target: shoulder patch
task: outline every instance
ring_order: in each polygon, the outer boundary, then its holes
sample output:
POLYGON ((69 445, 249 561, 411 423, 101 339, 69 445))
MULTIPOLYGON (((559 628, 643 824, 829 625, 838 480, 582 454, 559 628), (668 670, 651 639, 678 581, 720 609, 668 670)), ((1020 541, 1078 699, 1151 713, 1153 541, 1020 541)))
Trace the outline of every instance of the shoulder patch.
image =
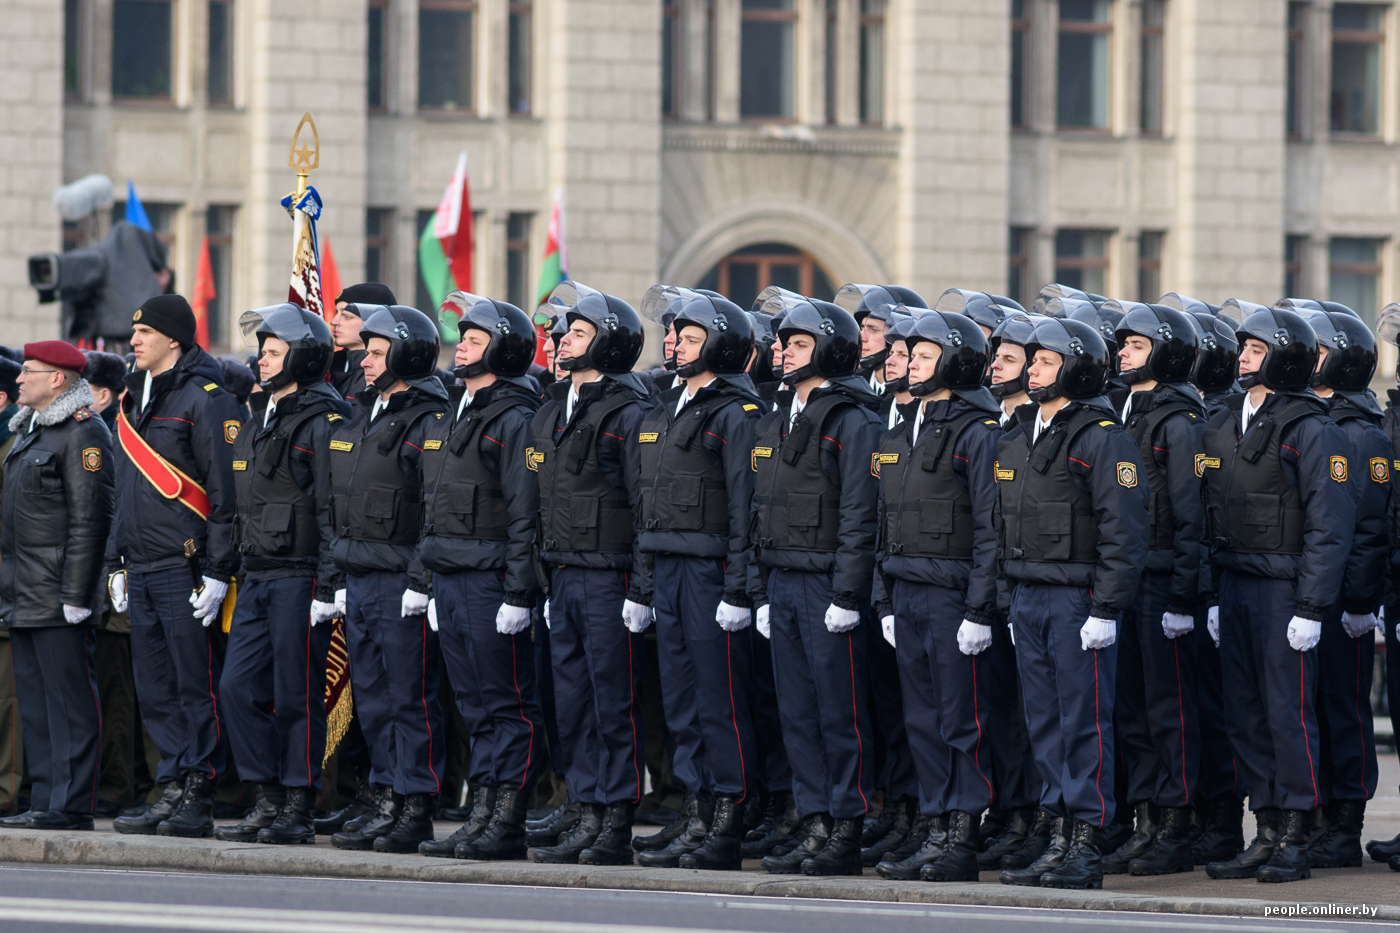
POLYGON ((1348 464, 1345 456, 1337 455, 1332 455, 1330 459, 1329 474, 1334 481, 1339 482, 1345 482, 1348 477, 1348 464))
POLYGON ((742 406, 742 410, 747 411, 755 411, 759 410, 759 406, 754 404, 749 403, 742 406))
POLYGON ((233 471, 246 471, 247 467, 248 461, 244 460, 235 460, 231 462, 233 471))
POLYGON ((1372 480, 1378 483, 1384 483, 1388 482, 1390 477, 1389 468, 1389 464, 1386 458, 1371 458, 1370 463, 1370 475, 1372 480))
POLYGON ((220 388, 217 383, 211 383, 213 382, 203 385, 204 390, 207 392, 213 391, 220 388))
POLYGON ((238 436, 240 428, 240 423, 235 420, 229 420, 224 422, 223 426, 224 430, 224 436, 227 443, 231 444, 235 442, 238 436))
POLYGON ((438 413, 434 413, 434 415, 435 419, 440 420, 444 415, 444 413, 440 412, 436 412, 438 413))
POLYGON ((754 472, 758 472, 757 458, 771 458, 773 455, 773 448, 769 447, 754 447, 751 453, 751 467, 754 472))
POLYGON ((89 408, 85 406, 75 411, 71 417, 78 422, 83 422, 92 418, 96 414, 89 408))
POLYGON ((1210 457, 1202 453, 1194 456, 1194 464, 1195 472, 1198 477, 1204 477, 1206 469, 1220 469, 1221 465, 1220 458, 1210 457))
POLYGON ((545 462, 545 451, 538 451, 533 447, 526 448, 526 468, 532 471, 538 472, 539 466, 545 462))
POLYGON ((336 451, 348 451, 352 450, 354 445, 353 442, 341 440, 331 440, 329 444, 329 449, 336 451))
POLYGON ((994 462, 994 478, 997 483, 1002 481, 1011 482, 1015 480, 1015 469, 1002 469, 999 464, 999 460, 994 462))
POLYGON ((328 413, 328 423, 335 423, 344 420, 340 414, 334 413, 328 413))
POLYGON ((898 453, 877 453, 872 454, 871 472, 876 478, 880 478, 880 469, 883 464, 890 463, 898 463, 900 456, 898 453))
POLYGON ((987 419, 983 423, 988 426, 999 427, 1001 422, 993 419, 987 419))
POLYGON ((1098 422, 1099 426, 1107 428, 1116 426, 1117 422, 1110 420, 1103 420, 1098 422))
POLYGON ((1116 464, 1116 473, 1118 482, 1121 486, 1129 488, 1135 487, 1138 481, 1136 465, 1129 462, 1120 462, 1116 464))
POLYGON ((436 450, 441 449, 443 443, 440 439, 426 440, 424 446, 424 450, 436 450))
POLYGON ((83 468, 89 472, 96 472, 101 469, 102 461, 101 452, 100 448, 93 447, 83 449, 81 455, 83 468))
POLYGON ((657 443, 659 436, 659 432, 641 432, 638 436, 638 443, 657 443))

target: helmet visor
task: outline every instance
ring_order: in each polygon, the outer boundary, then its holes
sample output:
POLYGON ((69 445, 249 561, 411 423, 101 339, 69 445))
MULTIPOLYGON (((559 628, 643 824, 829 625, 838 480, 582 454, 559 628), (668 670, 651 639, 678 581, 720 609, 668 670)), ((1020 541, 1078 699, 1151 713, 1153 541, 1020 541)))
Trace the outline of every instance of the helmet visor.
POLYGON ((693 298, 702 297, 701 293, 689 288, 657 284, 649 288, 643 297, 639 310, 642 317, 664 328, 668 328, 685 303, 693 298))
POLYGON ((835 294, 833 303, 855 316, 859 314, 874 314, 878 319, 885 320, 891 308, 898 303, 886 289, 878 285, 853 284, 843 285, 835 294))
POLYGON ((290 303, 283 304, 247 311, 240 316, 238 324, 244 346, 259 349, 262 337, 273 336, 289 344, 295 341, 314 337, 311 327, 303 315, 302 309, 290 303))
POLYGON ((570 308, 576 306, 581 300, 590 295, 601 295, 597 290, 573 280, 565 280, 555 287, 548 299, 549 304, 570 308))
POLYGON ((1378 317, 1376 328, 1376 334, 1379 339, 1400 347, 1400 303, 1391 303, 1384 308, 1378 317))

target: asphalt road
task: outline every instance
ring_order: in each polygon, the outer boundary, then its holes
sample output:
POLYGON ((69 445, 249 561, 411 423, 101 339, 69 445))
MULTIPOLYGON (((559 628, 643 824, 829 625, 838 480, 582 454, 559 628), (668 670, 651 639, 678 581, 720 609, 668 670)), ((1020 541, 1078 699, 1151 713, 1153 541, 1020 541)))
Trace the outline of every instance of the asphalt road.
POLYGON ((0 931, 23 933, 120 930, 209 931, 245 933, 388 933, 452 931, 467 933, 668 933, 705 930, 774 933, 928 933, 933 930, 984 933, 1035 933, 1037 926, 1068 930, 1187 930, 1275 932, 1285 928, 1313 931, 1376 930, 1383 924, 1335 918, 1294 920, 1272 917, 1232 918, 1133 913, 978 907, 947 907, 816 900, 407 882, 371 882, 0 865, 0 931))

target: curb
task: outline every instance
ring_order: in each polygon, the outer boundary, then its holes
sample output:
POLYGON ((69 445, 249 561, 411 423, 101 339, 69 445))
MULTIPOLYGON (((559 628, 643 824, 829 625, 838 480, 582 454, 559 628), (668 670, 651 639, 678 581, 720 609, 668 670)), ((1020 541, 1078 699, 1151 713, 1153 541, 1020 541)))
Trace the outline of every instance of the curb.
MULTIPOLYGON (((93 832, 55 832, 0 829, 0 863, 64 865, 232 874, 556 887, 872 901, 891 903, 1126 911, 1262 918, 1266 907, 1326 906, 1326 902, 1273 901, 1267 899, 1178 897, 1102 891, 1070 891, 976 883, 933 884, 889 881, 878 878, 812 878, 768 875, 756 872, 704 872, 696 870, 537 864, 530 862, 473 862, 345 851, 322 846, 285 847, 93 832)), ((1375 915, 1363 919, 1400 920, 1400 906, 1377 906, 1375 915)))

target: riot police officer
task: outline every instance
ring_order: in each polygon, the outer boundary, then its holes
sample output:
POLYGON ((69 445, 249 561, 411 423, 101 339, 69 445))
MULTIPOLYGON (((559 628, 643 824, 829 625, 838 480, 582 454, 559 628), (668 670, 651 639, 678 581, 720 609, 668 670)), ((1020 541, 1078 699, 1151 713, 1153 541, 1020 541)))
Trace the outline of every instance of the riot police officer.
POLYGON ((1210 417, 1204 436, 1204 467, 1209 525, 1219 577, 1217 619, 1230 738, 1258 829, 1254 842, 1232 860, 1211 862, 1206 869, 1211 878, 1249 878, 1278 882, 1310 877, 1307 846, 1315 809, 1320 803, 1319 747, 1315 703, 1318 643, 1324 618, 1337 602, 1355 527, 1356 507, 1348 478, 1353 467, 1350 441, 1327 416, 1326 403, 1307 391, 1317 361, 1317 337, 1308 323, 1292 310, 1264 308, 1240 301, 1240 383, 1247 391, 1210 417))
POLYGON ((906 287, 894 285, 868 285, 851 283, 844 285, 838 290, 833 300, 836 305, 851 314, 860 328, 861 344, 860 373, 867 378, 870 388, 878 394, 883 394, 885 377, 883 367, 887 351, 885 336, 899 307, 927 309, 927 304, 917 292, 906 287))
POLYGON ((1005 319, 993 332, 989 339, 992 356, 989 371, 991 385, 989 389, 993 397, 998 400, 1001 411, 999 419, 1003 427, 1010 426, 1015 409, 1030 402, 1026 384, 1026 363, 1025 344, 1033 335, 1036 324, 1043 319, 1040 315, 1014 314, 1005 319))
POLYGON ((365 394, 365 375, 361 364, 365 355, 365 348, 359 332, 364 322, 357 312, 358 307, 392 306, 397 303, 392 291, 387 286, 377 283, 362 283, 345 288, 335 300, 335 314, 330 321, 336 348, 330 368, 331 385, 347 400, 354 403, 365 394))
POLYGON ((215 831, 225 841, 312 844, 316 838, 309 811, 320 786, 326 734, 322 687, 339 573, 331 559, 330 434, 350 413, 350 405, 325 381, 333 350, 331 330, 321 317, 290 303, 245 313, 239 325, 258 345, 261 392, 252 396, 255 412, 234 443, 233 464, 236 491, 235 538, 244 574, 234 611, 220 687, 232 746, 242 779, 257 784, 256 804, 242 823, 215 831))
MULTIPOLYGON (((1396 734, 1400 734, 1400 688, 1400 639, 1395 623, 1400 620, 1400 511, 1393 514, 1390 535, 1391 558, 1387 568, 1388 583, 1382 622, 1385 633, 1386 679, 1391 721, 1396 734)), ((1400 450, 1400 387, 1387 390, 1388 402, 1381 426, 1395 449, 1400 450)), ((1400 304, 1392 303, 1386 306, 1378 317, 1376 337, 1394 346, 1400 343, 1400 304)), ((1373 860, 1388 863, 1393 870, 1400 871, 1400 834, 1390 840, 1369 840, 1364 848, 1373 860)), ((1392 461, 1392 468, 1400 467, 1392 461)))
POLYGON ((332 481, 333 561, 346 580, 336 595, 336 609, 344 615, 354 699, 371 760, 370 780, 379 806, 348 822, 331 839, 337 848, 414 853, 422 841, 433 839, 432 798, 440 792, 445 756, 439 690, 440 646, 426 616, 430 587, 429 573, 416 561, 415 548, 422 526, 423 453, 430 429, 444 417, 448 393, 434 373, 440 337, 436 322, 412 307, 355 305, 367 351, 362 363, 368 390, 351 421, 337 423, 328 444, 332 481))
POLYGON ((884 363, 885 391, 881 399, 878 412, 886 429, 891 429, 903 420, 900 409, 914 400, 908 389, 909 383, 908 374, 909 354, 906 340, 917 321, 916 317, 910 314, 897 313, 892 315, 885 335, 886 347, 886 358, 884 363))
POLYGON ((1044 784, 1041 806, 1053 816, 1052 840, 1041 856, 1025 868, 1002 870, 1002 883, 1081 888, 1102 886, 1098 834, 1113 820, 1113 710, 1118 616, 1130 607, 1147 554, 1147 494, 1137 447, 1102 400, 1110 366, 1108 350, 1096 328, 1072 318, 1041 321, 1026 345, 1028 391, 1035 405, 1018 408, 1012 428, 999 442, 996 470, 1003 574, 1011 586, 1010 617, 1022 685, 1028 731, 1044 784))

